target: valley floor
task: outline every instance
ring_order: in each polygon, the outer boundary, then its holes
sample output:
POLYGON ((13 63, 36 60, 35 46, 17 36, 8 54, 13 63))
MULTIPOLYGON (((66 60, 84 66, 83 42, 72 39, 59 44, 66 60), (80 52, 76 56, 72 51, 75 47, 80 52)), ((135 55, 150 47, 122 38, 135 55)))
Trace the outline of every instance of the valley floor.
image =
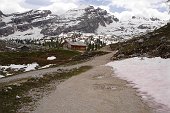
MULTIPOLYGON (((50 72, 54 72, 58 69, 62 68, 63 69, 68 69, 83 66, 92 66, 94 67, 90 70, 85 72, 77 76, 75 76, 56 86, 57 88, 52 93, 47 96, 46 96, 40 100, 38 106, 35 110, 36 111, 30 111, 28 112, 39 113, 154 113, 154 112, 153 108, 149 107, 148 104, 143 101, 141 97, 137 95, 136 89, 134 89, 130 86, 129 86, 127 82, 116 77, 113 73, 112 67, 108 67, 104 65, 110 62, 110 58, 113 56, 114 52, 105 55, 97 57, 96 57, 89 61, 84 63, 72 66, 52 68, 43 70, 34 71, 18 75, 19 76, 14 76, 0 80, 1 83, 6 82, 13 81, 27 77, 40 76, 50 72)), ((22 111, 25 112, 27 111, 22 111)))

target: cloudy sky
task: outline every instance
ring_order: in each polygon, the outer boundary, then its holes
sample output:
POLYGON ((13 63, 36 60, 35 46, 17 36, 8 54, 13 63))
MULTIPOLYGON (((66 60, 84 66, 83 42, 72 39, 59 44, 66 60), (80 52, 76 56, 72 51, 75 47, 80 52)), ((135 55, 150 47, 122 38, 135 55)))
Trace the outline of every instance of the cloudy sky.
POLYGON ((119 18, 126 18, 130 17, 134 15, 149 17, 158 17, 164 19, 169 19, 167 3, 166 5, 165 1, 167 0, 0 0, 0 11, 1 9, 4 13, 21 12, 32 9, 48 9, 52 11, 53 13, 57 14, 61 14, 66 11, 73 8, 77 8, 82 6, 85 5, 91 5, 98 6, 117 16, 119 18))

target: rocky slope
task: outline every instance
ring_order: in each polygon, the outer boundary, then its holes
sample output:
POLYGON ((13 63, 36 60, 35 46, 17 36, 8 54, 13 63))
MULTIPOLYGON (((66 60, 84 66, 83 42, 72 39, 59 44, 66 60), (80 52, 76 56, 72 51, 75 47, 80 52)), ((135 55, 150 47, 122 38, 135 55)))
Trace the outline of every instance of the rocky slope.
POLYGON ((111 46, 112 50, 118 50, 118 51, 113 58, 114 59, 119 59, 133 57, 139 56, 146 57, 155 57, 170 58, 170 24, 169 22, 168 24, 150 33, 148 33, 144 35, 134 38, 125 42, 118 43, 116 44, 112 44, 111 46))
POLYGON ((58 16, 59 15, 54 15, 48 10, 33 10, 22 13, 16 13, 8 15, 6 15, 1 12, 0 13, 0 39, 16 39, 14 38, 21 39, 40 39, 46 36, 55 36, 60 34, 64 32, 65 33, 75 31, 77 31, 85 33, 90 33, 107 34, 119 36, 124 38, 136 34, 142 33, 147 31, 148 30, 152 30, 164 24, 165 22, 161 20, 149 19, 150 20, 145 19, 141 19, 133 17, 132 20, 125 21, 121 21, 114 16, 108 13, 107 11, 100 8, 95 8, 92 6, 88 6, 88 7, 70 10, 65 13, 65 14, 58 16))

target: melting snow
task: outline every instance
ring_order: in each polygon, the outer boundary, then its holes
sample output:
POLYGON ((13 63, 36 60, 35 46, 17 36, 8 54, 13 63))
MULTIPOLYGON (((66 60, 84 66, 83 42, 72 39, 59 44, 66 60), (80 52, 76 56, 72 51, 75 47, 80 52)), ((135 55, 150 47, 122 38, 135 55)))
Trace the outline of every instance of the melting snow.
POLYGON ((3 78, 5 76, 1 75, 0 74, 0 78, 3 78))
POLYGON ((39 66, 37 63, 32 63, 34 64, 27 64, 27 67, 25 68, 25 72, 33 70, 35 70, 35 68, 39 66))
POLYGON ((34 63, 30 64, 26 64, 28 65, 22 64, 24 65, 18 65, 12 64, 9 66, 0 66, 1 71, 2 70, 6 70, 10 68, 11 69, 15 69, 13 70, 17 71, 21 69, 24 69, 25 71, 25 72, 33 70, 35 70, 35 68, 39 66, 37 63, 34 63))
POLYGON ((47 65, 46 65, 42 67, 38 68, 40 69, 43 69, 48 68, 55 65, 56 64, 49 64, 47 65))
POLYGON ((148 99, 148 95, 154 98, 154 101, 161 104, 168 106, 169 109, 170 107, 170 65, 170 59, 163 59, 158 57, 156 58, 144 58, 143 60, 140 58, 134 57, 136 58, 132 58, 124 60, 112 62, 107 64, 107 66, 112 66, 117 76, 123 79, 128 81, 132 81, 135 85, 136 88, 139 88, 139 90, 141 93, 141 94, 146 92, 147 94, 142 96, 148 99))
POLYGON ((52 57, 48 57, 47 60, 55 60, 57 58, 54 56, 50 56, 52 57))

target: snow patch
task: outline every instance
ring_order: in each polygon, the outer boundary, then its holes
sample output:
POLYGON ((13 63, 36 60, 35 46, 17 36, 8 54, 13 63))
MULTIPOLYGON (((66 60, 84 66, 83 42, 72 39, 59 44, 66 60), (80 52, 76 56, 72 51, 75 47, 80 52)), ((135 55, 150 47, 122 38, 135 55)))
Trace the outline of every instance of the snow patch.
POLYGON ((5 76, 1 75, 0 74, 0 78, 3 78, 5 76))
POLYGON ((30 64, 26 64, 28 65, 22 64, 24 65, 18 65, 12 64, 8 66, 0 66, 0 70, 2 70, 6 71, 8 69, 12 69, 16 71, 23 69, 25 72, 33 70, 35 70, 35 68, 39 66, 37 63, 34 63, 30 64))
POLYGON ((40 69, 43 69, 48 68, 55 65, 56 64, 49 64, 47 65, 46 65, 42 67, 38 68, 40 69))
POLYGON ((54 56, 50 56, 52 57, 48 57, 47 60, 55 60, 57 58, 54 56))
POLYGON ((8 23, 12 21, 12 16, 7 16, 9 17, 3 17, 2 20, 3 22, 8 23))
POLYGON ((111 66, 116 74, 116 75, 122 79, 129 81, 135 84, 134 88, 135 87, 138 88, 141 93, 142 96, 143 94, 143 99, 150 99, 149 96, 153 97, 153 100, 158 103, 161 104, 162 104, 168 107, 169 110, 170 106, 170 64, 170 59, 163 59, 159 57, 153 58, 143 58, 143 60, 140 58, 134 57, 136 58, 132 58, 124 60, 112 62, 109 63, 105 66, 111 66))
POLYGON ((33 70, 36 70, 36 67, 40 66, 36 63, 32 63, 34 64, 28 64, 26 68, 25 67, 25 72, 33 70))

